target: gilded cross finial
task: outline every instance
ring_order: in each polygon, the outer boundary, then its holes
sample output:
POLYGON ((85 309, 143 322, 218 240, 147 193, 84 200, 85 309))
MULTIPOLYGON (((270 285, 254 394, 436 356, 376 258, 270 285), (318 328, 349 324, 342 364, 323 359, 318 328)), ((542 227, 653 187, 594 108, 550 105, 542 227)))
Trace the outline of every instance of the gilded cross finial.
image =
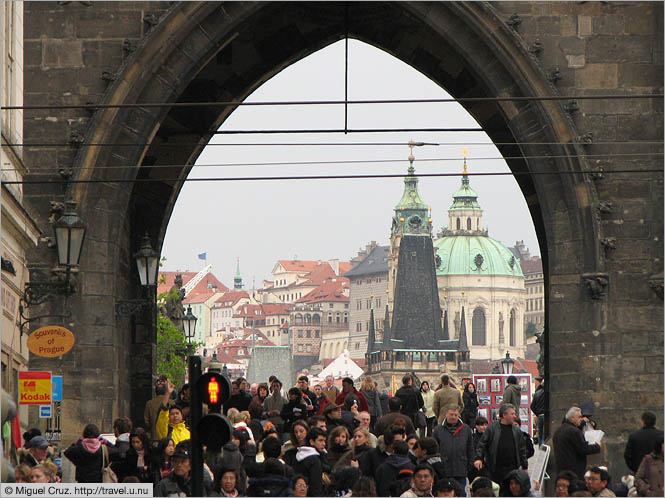
POLYGON ((464 158, 464 166, 463 173, 466 174, 467 174, 467 164, 466 159, 468 155, 468 151, 466 147, 464 147, 462 151, 462 154, 464 158))

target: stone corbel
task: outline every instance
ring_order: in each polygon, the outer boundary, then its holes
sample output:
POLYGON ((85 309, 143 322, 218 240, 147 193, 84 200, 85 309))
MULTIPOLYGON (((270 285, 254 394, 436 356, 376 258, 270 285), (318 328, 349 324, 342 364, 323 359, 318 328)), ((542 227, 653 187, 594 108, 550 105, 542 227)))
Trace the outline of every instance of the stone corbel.
POLYGON ((609 284, 609 275, 606 273, 584 273, 582 277, 584 284, 589 291, 592 299, 597 300, 603 299, 607 293, 607 288, 609 284))
POLYGON ((663 300, 664 274, 662 270, 660 273, 654 274, 649 277, 648 281, 649 285, 652 290, 660 300, 663 300))

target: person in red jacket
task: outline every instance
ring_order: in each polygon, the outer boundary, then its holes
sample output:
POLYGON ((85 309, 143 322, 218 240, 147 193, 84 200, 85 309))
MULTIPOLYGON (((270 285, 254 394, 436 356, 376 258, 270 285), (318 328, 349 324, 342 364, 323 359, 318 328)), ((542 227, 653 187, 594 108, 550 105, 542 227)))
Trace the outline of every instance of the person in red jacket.
POLYGON ((342 381, 342 391, 335 400, 335 404, 339 405, 343 405, 347 395, 351 394, 355 394, 358 398, 359 402, 358 411, 360 412, 365 411, 369 411, 369 407, 367 403, 366 399, 363 393, 355 388, 353 379, 346 377, 342 381))

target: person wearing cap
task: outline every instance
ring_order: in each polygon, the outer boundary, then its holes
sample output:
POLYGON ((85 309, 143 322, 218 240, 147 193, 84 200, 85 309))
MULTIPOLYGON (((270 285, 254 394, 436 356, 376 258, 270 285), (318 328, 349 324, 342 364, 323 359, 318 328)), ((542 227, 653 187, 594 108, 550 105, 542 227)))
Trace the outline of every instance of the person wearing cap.
POLYGON ((546 395, 544 385, 544 379, 541 377, 535 377, 536 387, 530 407, 532 412, 537 416, 537 427, 538 441, 539 445, 544 445, 544 419, 546 399, 545 400, 546 395))
POLYGON ((45 438, 40 435, 37 435, 30 438, 25 445, 27 452, 23 452, 20 458, 20 464, 25 464, 31 467, 31 468, 46 461, 48 456, 48 451, 49 445, 45 438))
POLYGON ((181 441, 190 440, 190 432, 185 423, 185 418, 181 407, 178 405, 169 406, 168 401, 171 394, 174 390, 174 386, 167 382, 167 392, 162 395, 162 403, 157 420, 156 428, 158 440, 164 438, 169 434, 176 447, 181 441))
POLYGON ((419 464, 414 470, 413 476, 411 479, 411 488, 399 495, 402 497, 433 497, 433 489, 435 473, 433 469, 428 464, 419 464))
POLYGON ((355 388, 353 379, 349 377, 345 377, 342 381, 342 391, 335 400, 335 405, 343 405, 346 397, 351 394, 355 394, 358 398, 358 411, 369 411, 369 407, 365 397, 363 393, 355 388))
MULTIPOLYGON (((173 471, 157 483, 153 489, 153 496, 157 497, 178 496, 192 496, 190 478, 191 478, 190 441, 184 441, 178 444, 172 457, 173 465, 173 471)), ((203 471, 203 480, 204 494, 209 497, 212 493, 212 480, 208 472, 203 471)))
POLYGON ((325 407, 323 412, 323 416, 325 419, 325 423, 327 431, 330 432, 337 427, 341 425, 344 425, 342 419, 342 405, 338 405, 334 403, 328 403, 325 407))

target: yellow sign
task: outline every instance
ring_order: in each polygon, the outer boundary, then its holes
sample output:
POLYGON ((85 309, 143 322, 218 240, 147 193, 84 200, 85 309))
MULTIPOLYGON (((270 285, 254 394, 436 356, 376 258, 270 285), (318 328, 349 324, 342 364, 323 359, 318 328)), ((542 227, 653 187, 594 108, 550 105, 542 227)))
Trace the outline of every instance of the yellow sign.
POLYGON ((46 405, 52 403, 52 379, 51 372, 19 371, 19 404, 46 405))
POLYGON ((46 326, 38 329, 31 334, 28 338, 27 345, 29 350, 33 353, 41 357, 53 358, 61 356, 71 350, 75 342, 75 335, 69 330, 60 326, 46 326))

